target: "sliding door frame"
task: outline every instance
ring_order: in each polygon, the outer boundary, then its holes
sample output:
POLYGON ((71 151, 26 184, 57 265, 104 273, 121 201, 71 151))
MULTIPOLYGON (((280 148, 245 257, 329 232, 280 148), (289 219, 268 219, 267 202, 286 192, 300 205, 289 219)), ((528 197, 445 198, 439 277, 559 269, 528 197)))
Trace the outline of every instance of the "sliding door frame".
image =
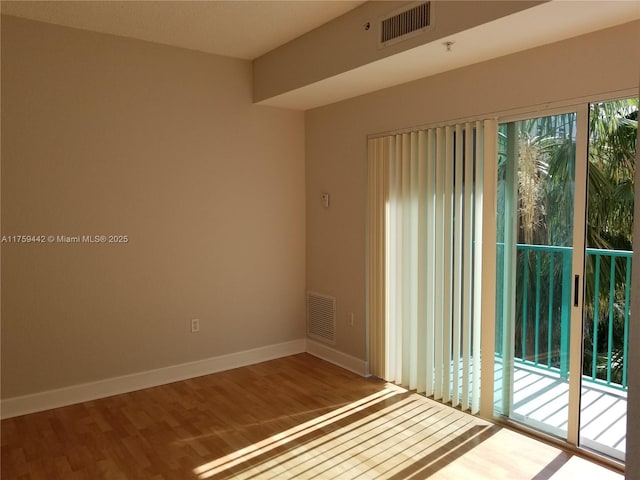
POLYGON ((583 305, 585 262, 588 169, 589 119, 589 103, 585 103, 575 109, 577 116, 577 122, 574 181, 574 221, 572 267, 573 279, 577 279, 572 297, 570 324, 571 328, 570 336, 569 381, 569 413, 567 433, 567 440, 571 445, 579 446, 580 417, 583 353, 583 305))

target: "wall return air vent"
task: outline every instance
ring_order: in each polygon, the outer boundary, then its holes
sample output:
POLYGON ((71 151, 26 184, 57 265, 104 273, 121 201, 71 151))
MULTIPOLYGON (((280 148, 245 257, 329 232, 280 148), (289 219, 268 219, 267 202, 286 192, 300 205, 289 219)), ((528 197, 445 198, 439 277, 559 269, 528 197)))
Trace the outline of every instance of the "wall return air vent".
POLYGON ((335 297, 320 294, 311 292, 307 292, 307 333, 310 338, 331 344, 335 344, 336 316, 336 306, 335 297))
POLYGON ((396 42, 401 41, 419 34, 425 31, 431 24, 431 1, 415 3, 399 11, 397 10, 381 20, 380 25, 380 47, 385 47, 396 42))

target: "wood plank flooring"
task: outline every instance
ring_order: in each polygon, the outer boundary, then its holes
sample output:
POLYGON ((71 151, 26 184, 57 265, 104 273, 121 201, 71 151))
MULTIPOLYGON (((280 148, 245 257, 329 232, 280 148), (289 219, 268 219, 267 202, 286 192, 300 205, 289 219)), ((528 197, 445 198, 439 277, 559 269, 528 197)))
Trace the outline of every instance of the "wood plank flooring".
POLYGON ((492 424, 381 381, 365 379, 306 354, 302 354, 203 377, 44 412, 4 420, 1 424, 2 480, 103 479, 107 480, 264 479, 378 479, 397 480, 414 479, 561 480, 577 478, 622 479, 621 475, 513 431, 492 424))

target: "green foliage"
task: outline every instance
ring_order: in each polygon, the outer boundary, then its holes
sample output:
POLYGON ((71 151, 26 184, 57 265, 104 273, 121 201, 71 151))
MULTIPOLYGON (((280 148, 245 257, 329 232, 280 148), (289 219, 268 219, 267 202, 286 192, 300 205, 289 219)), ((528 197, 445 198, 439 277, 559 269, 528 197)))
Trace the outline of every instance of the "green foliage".
MULTIPOLYGON (((635 163, 638 111, 638 99, 629 99, 591 105, 589 124, 590 129, 589 150, 588 204, 586 239, 587 247, 605 250, 632 250, 635 163)), ((606 364, 611 363, 611 381, 622 384, 625 316, 625 293, 627 289, 627 263, 621 259, 615 261, 611 278, 611 259, 603 256, 596 280, 595 256, 588 256, 585 265, 584 340, 584 353, 583 372, 587 375, 592 375, 595 339, 595 368, 598 378, 607 380, 606 364), (594 331, 597 325, 597 339, 594 331), (608 339, 610 329, 612 338, 608 339), (608 355, 611 347, 611 359, 608 355)))
POLYGON ((630 99, 591 105, 590 113, 589 176, 587 230, 587 246, 593 248, 621 250, 632 250, 632 231, 633 223, 635 156, 637 129, 638 99, 630 99))

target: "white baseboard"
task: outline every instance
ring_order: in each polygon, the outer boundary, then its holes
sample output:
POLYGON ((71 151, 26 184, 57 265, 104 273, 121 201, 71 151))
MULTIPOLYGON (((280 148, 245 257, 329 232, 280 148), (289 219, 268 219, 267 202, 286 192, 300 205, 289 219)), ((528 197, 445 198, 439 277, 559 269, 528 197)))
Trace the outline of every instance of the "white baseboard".
POLYGON ((161 385, 266 361, 278 358, 305 352, 308 343, 304 338, 293 341, 261 347, 253 349, 206 359, 118 377, 46 391, 28 395, 4 399, 0 403, 0 419, 8 418, 51 409, 161 385))
POLYGON ((362 376, 366 376, 369 374, 368 367, 368 362, 344 353, 316 341, 307 338, 306 343, 306 351, 311 354, 317 357, 341 367, 362 376))

